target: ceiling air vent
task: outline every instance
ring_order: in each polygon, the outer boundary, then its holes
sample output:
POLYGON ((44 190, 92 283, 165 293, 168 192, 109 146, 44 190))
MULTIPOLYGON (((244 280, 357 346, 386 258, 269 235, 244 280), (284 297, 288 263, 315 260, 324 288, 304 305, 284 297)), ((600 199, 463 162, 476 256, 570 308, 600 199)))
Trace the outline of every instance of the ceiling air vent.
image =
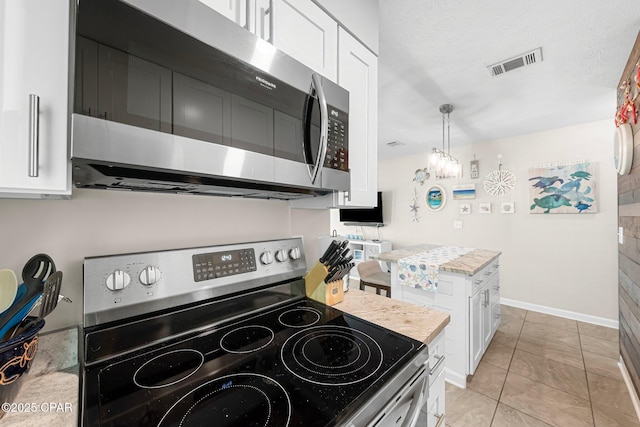
POLYGON ((542 57, 541 48, 537 48, 537 49, 524 53, 516 57, 505 60, 487 67, 492 76, 497 76, 521 67, 535 64, 542 61, 542 57))

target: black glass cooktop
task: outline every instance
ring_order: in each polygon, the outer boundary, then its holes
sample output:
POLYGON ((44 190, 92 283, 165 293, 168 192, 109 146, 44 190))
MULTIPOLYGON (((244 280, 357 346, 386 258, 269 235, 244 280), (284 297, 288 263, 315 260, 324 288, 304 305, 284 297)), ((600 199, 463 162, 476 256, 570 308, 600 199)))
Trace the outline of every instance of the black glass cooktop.
POLYGON ((339 424, 353 415, 361 402, 365 402, 417 352, 421 343, 310 300, 299 300, 268 312, 227 323, 194 336, 135 352, 85 368, 85 425, 120 426, 279 426, 329 426, 339 424))

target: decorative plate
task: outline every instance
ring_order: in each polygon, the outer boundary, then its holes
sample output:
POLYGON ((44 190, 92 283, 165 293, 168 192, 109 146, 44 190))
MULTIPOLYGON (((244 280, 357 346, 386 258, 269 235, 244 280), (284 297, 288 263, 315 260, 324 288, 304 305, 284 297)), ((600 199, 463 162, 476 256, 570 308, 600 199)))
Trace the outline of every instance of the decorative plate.
POLYGON ((514 175, 511 171, 499 169, 501 170, 495 170, 485 177, 484 188, 487 193, 492 196, 499 196, 509 194, 514 189, 516 180, 514 175))
POLYGON ((623 123, 616 129, 616 133, 614 137, 614 165, 618 174, 623 175, 627 174, 630 172, 633 160, 633 147, 634 143, 633 132, 630 123, 623 123))

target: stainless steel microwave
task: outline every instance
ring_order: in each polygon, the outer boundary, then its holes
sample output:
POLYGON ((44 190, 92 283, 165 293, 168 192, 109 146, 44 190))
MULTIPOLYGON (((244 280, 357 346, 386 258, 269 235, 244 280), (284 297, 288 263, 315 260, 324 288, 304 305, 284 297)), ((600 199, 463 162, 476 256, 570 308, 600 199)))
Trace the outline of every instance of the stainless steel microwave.
POLYGON ((196 0, 78 0, 76 50, 71 154, 73 165, 73 180, 76 187, 290 199, 314 196, 349 190, 349 99, 348 92, 196 0))

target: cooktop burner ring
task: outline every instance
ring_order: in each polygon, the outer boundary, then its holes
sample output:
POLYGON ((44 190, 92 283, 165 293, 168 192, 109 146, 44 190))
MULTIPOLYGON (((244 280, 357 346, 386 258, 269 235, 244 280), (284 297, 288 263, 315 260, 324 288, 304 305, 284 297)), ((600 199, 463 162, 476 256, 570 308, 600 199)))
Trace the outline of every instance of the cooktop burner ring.
POLYGON ((286 369, 300 379, 315 384, 331 386, 343 386, 358 383, 366 380, 378 372, 384 362, 384 354, 379 344, 369 335, 361 331, 343 326, 326 325, 308 328, 295 333, 287 339, 281 348, 280 354, 281 360, 286 369), (357 349, 357 353, 332 353, 331 342, 328 349, 323 348, 323 343, 317 342, 319 338, 326 338, 335 339, 336 337, 340 340, 333 342, 338 345, 351 341, 357 349), (305 349, 312 345, 316 345, 320 357, 326 357, 339 362, 341 357, 350 358, 348 363, 334 364, 329 370, 325 364, 312 361, 305 349), (328 372, 323 372, 316 368, 324 368, 328 372), (351 366, 350 370, 344 370, 351 366))
MULTIPOLYGON (((310 341, 307 341, 302 344, 302 356, 304 356, 307 362, 320 368, 329 369, 338 369, 346 367, 354 364, 358 362, 362 353, 362 349, 357 344, 354 340, 350 340, 355 346, 357 348, 358 354, 352 362, 342 365, 338 366, 334 366, 323 364, 316 363, 307 356, 308 353, 305 350, 306 346, 310 344, 310 341)), ((320 339, 324 337, 331 337, 331 334, 324 334, 320 335, 317 335, 313 338, 320 339)), ((324 375, 332 375, 329 373, 324 373, 324 375)), ((306 337, 301 337, 299 341, 305 338, 306 337)), ((322 374, 321 372, 317 372, 315 373, 322 374)), ((370 355, 367 357, 370 358, 370 355)), ((294 354, 294 358, 296 357, 294 354)), ((366 345, 366 343, 363 344, 366 345)))
POLYGON ((245 354, 257 351, 269 345, 274 340, 275 334, 270 328, 260 325, 248 325, 242 327, 236 328, 226 333, 220 340, 220 347, 225 351, 229 353, 240 354, 245 354), (225 340, 230 341, 234 334, 238 334, 247 329, 249 335, 240 336, 241 342, 232 343, 228 341, 225 345, 225 340), (264 334, 262 336, 258 336, 257 339, 253 340, 251 334, 256 335, 264 334))
MULTIPOLYGON (((257 387, 248 385, 241 385, 235 386, 233 385, 225 388, 223 384, 223 389, 229 389, 235 387, 240 387, 249 388, 256 391, 263 397, 267 404, 268 408, 268 413, 267 418, 264 425, 268 425, 270 419, 272 414, 272 406, 266 393, 257 387)), ((179 426, 182 426, 187 418, 193 410, 195 408, 202 402, 210 397, 220 390, 215 390, 209 393, 208 393, 196 401, 186 412, 180 421, 179 426)))
MULTIPOLYGON (((133 381, 136 386, 146 389, 157 389, 171 386, 185 380, 197 372, 203 364, 205 359, 204 355, 199 351, 192 349, 178 349, 161 354, 152 358, 144 363, 134 372, 133 381), (183 376, 173 381, 167 383, 153 384, 146 384, 138 378, 139 374, 144 371, 145 368, 154 368, 152 364, 162 358, 167 358, 180 353, 192 353, 196 355, 196 361, 199 357, 199 362, 196 362, 197 366, 193 367, 182 373, 183 376)), ((166 376, 166 369, 164 373, 166 376)))
POLYGON ((278 321, 283 325, 289 327, 298 328, 302 328, 315 325, 320 321, 321 317, 321 313, 317 310, 313 308, 309 307, 298 307, 286 311, 280 314, 278 321), (311 315, 313 318, 303 324, 293 324, 293 322, 283 320, 287 315, 294 314, 301 311, 311 315))
MULTIPOLYGON (((196 407, 218 393, 240 390, 249 390, 264 398, 267 413, 264 422, 264 426, 280 426, 287 427, 290 423, 292 412, 292 406, 290 398, 284 387, 273 379, 267 376, 255 373, 236 373, 222 376, 208 381, 189 391, 175 402, 166 412, 158 423, 158 427, 162 427, 165 421, 171 425, 175 425, 175 421, 179 420, 178 426, 183 426, 196 407), (196 402, 191 405, 191 399, 199 395, 206 387, 214 385, 215 389, 197 398, 196 402), (185 405, 188 405, 183 415, 172 416, 172 411, 176 410, 183 411, 185 405), (257 381, 257 385, 246 383, 253 380, 257 381), (243 381, 244 383, 233 383, 243 381)), ((219 409, 215 401, 206 403, 204 408, 219 409)), ((208 417, 212 414, 203 414, 208 417)))

